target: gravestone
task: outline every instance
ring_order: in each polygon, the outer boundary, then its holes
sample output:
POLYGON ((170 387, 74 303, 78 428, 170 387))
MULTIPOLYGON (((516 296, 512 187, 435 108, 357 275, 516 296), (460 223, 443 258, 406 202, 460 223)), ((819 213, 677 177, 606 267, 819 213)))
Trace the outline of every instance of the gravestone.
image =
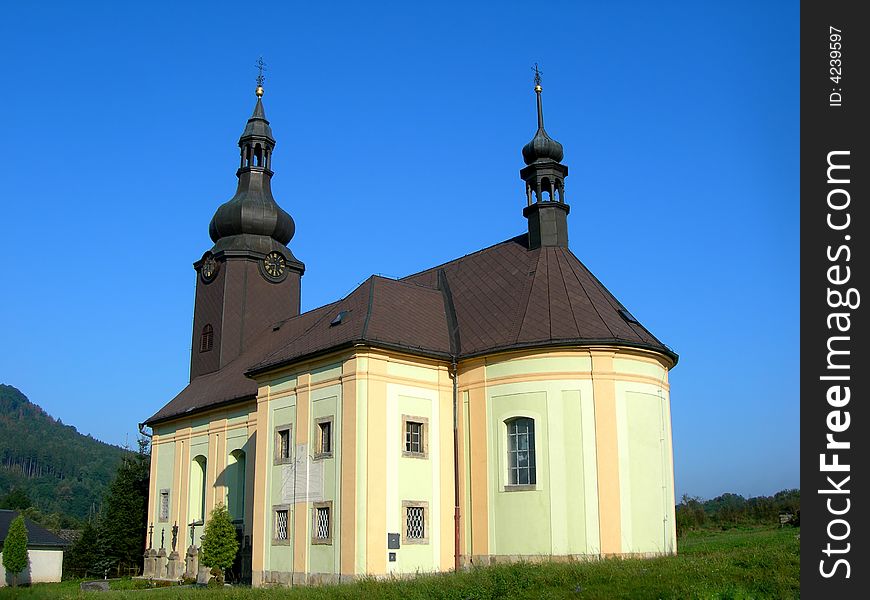
POLYGON ((190 579, 197 578, 199 569, 198 548, 194 545, 190 545, 187 551, 185 562, 185 570, 184 577, 190 579))

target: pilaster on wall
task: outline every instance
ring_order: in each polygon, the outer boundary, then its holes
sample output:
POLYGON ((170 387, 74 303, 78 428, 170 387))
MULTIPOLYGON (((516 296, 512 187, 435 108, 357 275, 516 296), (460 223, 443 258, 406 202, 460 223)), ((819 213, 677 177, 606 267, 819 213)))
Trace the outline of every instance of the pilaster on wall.
MULTIPOLYGON (((148 520, 149 525, 156 520, 156 515, 159 508, 159 502, 157 496, 157 479, 156 474, 158 473, 157 454, 156 447, 159 442, 159 434, 153 433, 151 440, 150 469, 148 506, 149 507, 148 520)), ((148 536, 146 533, 144 543, 144 548, 147 549, 149 543, 148 536)))
POLYGON ((263 574, 265 567, 265 557, 266 545, 271 542, 270 525, 271 512, 267 508, 269 489, 268 474, 272 464, 268 450, 269 443, 268 436, 271 429, 269 425, 269 413, 270 385, 260 386, 258 392, 256 418, 256 441, 255 452, 253 502, 252 547, 252 585, 257 586, 263 583, 263 574))
POLYGON ((368 378, 367 420, 367 454, 366 527, 367 531, 366 550, 366 572, 370 574, 383 574, 387 573, 386 514, 384 508, 387 502, 386 486, 387 476, 386 470, 387 460, 386 438, 383 434, 384 424, 387 420, 386 398, 387 358, 369 353, 367 362, 368 378))
POLYGON ((358 573, 356 562, 356 442, 357 423, 356 412, 357 360, 355 356, 343 362, 341 381, 342 388, 341 397, 341 417, 340 512, 340 575, 354 575, 358 573))
POLYGON ((618 442, 617 437, 616 399, 613 358, 616 352, 609 349, 591 349, 593 392, 596 434, 596 453, 598 481, 599 525, 600 531, 601 555, 621 554, 621 527, 618 442))
POLYGON ((489 551, 489 528, 488 449, 485 363, 481 360, 467 365, 460 370, 460 389, 468 393, 469 452, 471 511, 471 529, 470 552, 472 556, 488 555, 489 551))
POLYGON ((190 462, 190 443, 191 427, 186 427, 176 432, 175 453, 176 463, 172 489, 176 490, 175 497, 172 501, 173 507, 171 520, 182 524, 182 529, 186 531, 186 524, 191 520, 188 519, 190 462))
MULTIPOLYGON (((294 552, 293 571, 300 573, 307 573, 309 541, 309 522, 308 503, 304 501, 294 504, 293 517, 294 536, 293 540, 294 552)), ((306 372, 299 375, 297 379, 296 411, 295 443, 296 447, 309 444, 310 416, 311 374, 306 372)), ((296 448, 293 448, 293 456, 296 456, 296 448)))

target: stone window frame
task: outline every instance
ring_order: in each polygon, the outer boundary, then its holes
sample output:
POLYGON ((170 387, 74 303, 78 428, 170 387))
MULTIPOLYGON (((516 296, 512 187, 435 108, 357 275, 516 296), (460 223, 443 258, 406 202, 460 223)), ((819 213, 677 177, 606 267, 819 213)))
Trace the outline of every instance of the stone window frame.
POLYGON ((315 436, 314 451, 311 457, 315 460, 333 458, 336 438, 335 433, 335 415, 330 415, 324 417, 316 418, 314 424, 315 424, 314 431, 315 436), (322 430, 321 425, 325 423, 329 423, 329 441, 330 447, 328 452, 322 451, 322 430))
POLYGON ((503 419, 504 429, 504 437, 505 445, 504 449, 505 465, 504 469, 505 477, 503 489, 506 492, 534 491, 538 489, 537 473, 538 439, 537 431, 538 427, 538 420, 534 415, 522 413, 508 416, 503 419), (512 423, 521 419, 529 419, 532 423, 532 428, 533 442, 531 449, 534 460, 535 483, 522 484, 518 483, 511 483, 510 452, 510 427, 512 423))
POLYGON ((311 519, 311 545, 332 545, 333 541, 334 523, 333 501, 316 502, 312 502, 311 519), (318 511, 326 508, 328 517, 328 537, 324 538, 315 537, 317 532, 317 519, 318 511))
POLYGON ((169 488, 163 488, 159 490, 157 507, 158 509, 158 523, 168 523, 171 510, 171 493, 169 488), (164 515, 163 510, 164 506, 163 501, 164 495, 166 498, 166 512, 164 515))
POLYGON ((430 542, 430 519, 429 502, 420 500, 403 500, 402 503, 401 521, 402 525, 401 530, 401 541, 402 545, 428 545, 430 542), (423 508, 424 530, 424 538, 409 538, 407 523, 408 508, 423 508))
POLYGON ((285 545, 289 545, 292 543, 291 518, 291 508, 290 504, 280 504, 272 506, 272 533, 271 537, 272 541, 272 545, 280 546, 285 545), (287 513, 287 537, 283 539, 277 537, 278 531, 278 514, 281 510, 287 513))
POLYGON ((274 447, 273 464, 276 465, 291 464, 293 460, 293 424, 276 425, 274 431, 274 447), (287 449, 288 456, 285 457, 281 456, 281 432, 287 431, 288 440, 287 449))
POLYGON ((402 455, 403 457, 423 459, 428 459, 429 419, 427 417, 403 414, 401 424, 401 433, 402 455), (415 452, 407 450, 407 425, 409 422, 421 424, 422 448, 422 452, 415 452))

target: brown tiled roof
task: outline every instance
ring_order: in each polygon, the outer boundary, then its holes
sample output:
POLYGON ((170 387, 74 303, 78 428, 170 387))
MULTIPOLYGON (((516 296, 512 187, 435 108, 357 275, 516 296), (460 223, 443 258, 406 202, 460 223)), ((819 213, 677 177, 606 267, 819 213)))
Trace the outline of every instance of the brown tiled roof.
POLYGON ((451 301, 457 322, 456 354, 458 359, 515 348, 563 345, 617 344, 656 350, 676 361, 677 356, 630 316, 623 306, 566 247, 547 247, 528 250, 525 234, 398 281, 373 275, 342 300, 289 319, 263 332, 257 342, 237 359, 219 371, 194 379, 179 395, 146 422, 151 423, 214 405, 255 397, 258 386, 249 376, 324 353, 357 344, 397 349, 416 354, 449 359, 451 355, 448 308, 451 301), (340 323, 332 325, 339 313, 344 313, 340 323), (446 286, 438 282, 441 271, 446 286))
POLYGON ((437 285, 437 271, 444 269, 455 307, 461 338, 460 358, 513 348, 559 344, 611 343, 644 347, 662 352, 676 360, 676 355, 639 324, 631 323, 619 313, 624 307, 566 247, 546 247, 529 251, 526 246, 526 234, 403 279, 405 281, 431 286, 437 285))

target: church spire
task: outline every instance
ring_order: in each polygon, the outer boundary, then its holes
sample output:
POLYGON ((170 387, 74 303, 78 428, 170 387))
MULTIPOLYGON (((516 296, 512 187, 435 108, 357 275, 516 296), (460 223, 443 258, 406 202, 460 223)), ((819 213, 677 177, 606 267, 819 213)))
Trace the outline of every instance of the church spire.
POLYGON ((264 64, 261 59, 257 65, 260 71, 255 92, 257 99, 252 115, 248 120, 238 143, 240 150, 240 163, 236 174, 239 180, 237 190, 233 198, 218 208, 209 226, 209 234, 215 245, 212 251, 217 253, 223 250, 254 252, 263 255, 278 252, 301 271, 305 268, 292 254, 286 246, 295 234, 295 225, 292 217, 277 204, 271 192, 272 164, 272 154, 276 143, 266 116, 262 98, 264 94, 262 72, 264 64))
POLYGON ((555 246, 568 247, 567 215, 570 209, 564 198, 564 181, 568 173, 567 166, 560 164, 564 154, 562 145, 548 135, 544 128, 542 100, 541 72, 536 63, 533 69, 535 73, 535 90, 537 105, 537 119, 538 127, 533 139, 522 148, 523 159, 527 166, 520 171, 520 177, 524 179, 527 203, 523 213, 529 220, 529 248, 534 249, 544 246, 555 246))

